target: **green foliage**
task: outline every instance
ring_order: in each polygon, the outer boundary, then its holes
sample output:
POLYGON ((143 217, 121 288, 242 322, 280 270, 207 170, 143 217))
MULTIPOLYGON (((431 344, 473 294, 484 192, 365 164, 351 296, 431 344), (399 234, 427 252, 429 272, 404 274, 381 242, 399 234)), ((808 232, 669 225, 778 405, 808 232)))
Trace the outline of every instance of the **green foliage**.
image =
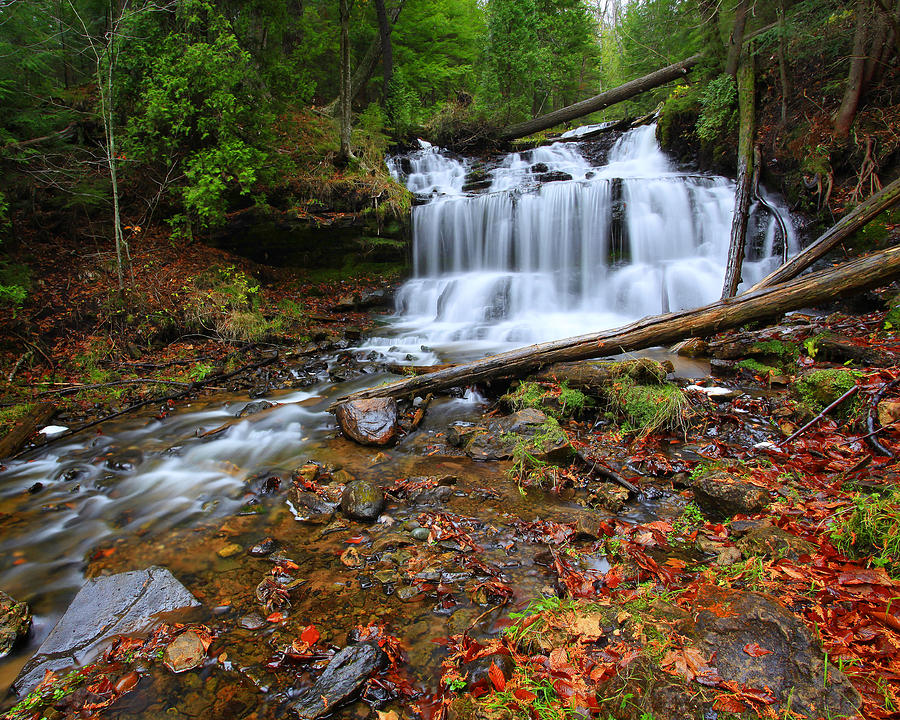
POLYGON ((842 514, 835 520, 832 530, 831 539, 836 548, 848 555, 861 558, 871 556, 872 564, 885 567, 895 577, 900 570, 900 492, 895 488, 888 488, 882 493, 874 493, 870 495, 854 494, 852 508, 842 514))
POLYGON ((270 147, 273 140, 271 129, 273 120, 264 101, 259 75, 249 53, 242 49, 228 20, 206 0, 192 0, 179 4, 176 15, 177 31, 166 33, 156 17, 139 17, 122 57, 121 110, 127 114, 125 152, 135 160, 166 170, 174 163, 185 181, 172 189, 184 210, 184 217, 201 229, 222 224, 229 201, 236 197, 249 195, 257 182, 268 178, 271 171, 270 147))
POLYGON ((885 316, 884 323, 884 329, 891 330, 900 329, 900 295, 896 295, 888 301, 888 311, 885 316))
POLYGON ((751 372, 756 375, 760 375, 767 379, 773 376, 781 374, 778 368, 762 363, 752 357, 739 361, 738 366, 751 372))
POLYGON ((527 408, 539 409, 557 420, 567 417, 576 416, 589 406, 594 404, 593 399, 576 389, 570 388, 566 382, 561 383, 558 390, 532 381, 522 381, 514 391, 505 395, 500 399, 518 411, 527 408))
POLYGON ((709 142, 713 141, 721 134, 728 131, 733 122, 737 96, 736 84, 733 78, 727 75, 723 74, 708 83, 700 100, 701 109, 696 128, 697 135, 702 140, 709 142))

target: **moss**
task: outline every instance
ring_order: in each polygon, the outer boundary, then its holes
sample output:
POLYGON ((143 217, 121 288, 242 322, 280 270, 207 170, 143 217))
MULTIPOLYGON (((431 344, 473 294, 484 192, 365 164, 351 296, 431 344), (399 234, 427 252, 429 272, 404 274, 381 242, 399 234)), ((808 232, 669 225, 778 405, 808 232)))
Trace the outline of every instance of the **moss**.
MULTIPOLYGON (((814 371, 804 376, 796 383, 795 388, 802 401, 817 411, 822 410, 856 385, 856 376, 854 372, 843 368, 833 368, 814 371)), ((849 413, 852 405, 848 404, 843 409, 845 415, 849 413)))
POLYGON ((848 247, 852 247, 860 253, 883 249, 896 241, 897 233, 896 227, 900 222, 900 209, 894 208, 884 211, 874 218, 848 238, 846 242, 848 247))
POLYGON ((515 391, 502 396, 501 400, 517 410, 528 408, 542 409, 542 401, 547 392, 541 385, 535 382, 527 381, 519 382, 519 384, 515 391))
POLYGON ((763 376, 768 379, 770 377, 774 375, 778 375, 782 372, 778 368, 768 365, 766 365, 752 358, 748 358, 739 362, 738 366, 755 374, 763 376))
POLYGON ((573 388, 569 388, 567 383, 563 382, 560 387, 558 401, 561 406, 561 412, 572 416, 577 415, 583 411, 586 407, 593 405, 593 400, 582 392, 573 388))
POLYGON ((797 344, 785 342, 780 340, 767 340, 754 343, 749 350, 751 354, 765 355, 777 357, 782 361, 794 361, 800 356, 800 350, 797 344))
POLYGON ((530 408, 541 410, 557 420, 578 415, 587 407, 593 405, 593 400, 579 390, 572 388, 564 381, 558 387, 548 386, 532 381, 524 381, 519 383, 518 387, 512 392, 502 396, 501 400, 515 410, 530 408))
POLYGON ((831 539, 836 548, 848 555, 855 557, 871 556, 871 562, 878 566, 883 566, 896 578, 900 572, 900 491, 894 488, 888 488, 883 494, 877 493, 870 495, 854 494, 852 507, 839 516, 832 531, 831 539))
POLYGON ((888 311, 886 314, 884 321, 884 329, 888 330, 892 330, 900 329, 900 293, 889 300, 888 305, 888 311))
POLYGON ((652 385, 637 384, 630 377, 621 377, 613 383, 608 392, 608 396, 612 405, 624 418, 626 430, 635 430, 645 434, 666 430, 682 430, 686 427, 687 396, 681 389, 672 384, 652 385))
POLYGON ((17 422, 33 409, 34 404, 30 403, 22 403, 9 406, 10 407, 0 408, 0 436, 11 430, 15 426, 17 422))

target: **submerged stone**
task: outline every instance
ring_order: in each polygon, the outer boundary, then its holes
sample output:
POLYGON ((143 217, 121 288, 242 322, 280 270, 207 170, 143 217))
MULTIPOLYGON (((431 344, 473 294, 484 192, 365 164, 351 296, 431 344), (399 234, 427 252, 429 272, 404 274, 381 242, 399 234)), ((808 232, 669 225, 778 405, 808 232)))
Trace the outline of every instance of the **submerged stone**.
POLYGON ((302 720, 313 720, 333 711, 336 707, 358 690, 372 672, 378 668, 382 661, 383 654, 381 650, 370 644, 365 643, 346 647, 334 656, 314 686, 301 695, 291 706, 302 720))
POLYGON ((10 653, 16 643, 26 637, 31 627, 32 616, 28 605, 23 602, 17 602, 4 592, 0 591, 0 658, 4 657, 10 653))
POLYGON ((341 501, 341 508, 348 517, 359 520, 376 520, 380 514, 385 504, 383 492, 377 485, 364 480, 357 480, 348 484, 343 493, 341 501))

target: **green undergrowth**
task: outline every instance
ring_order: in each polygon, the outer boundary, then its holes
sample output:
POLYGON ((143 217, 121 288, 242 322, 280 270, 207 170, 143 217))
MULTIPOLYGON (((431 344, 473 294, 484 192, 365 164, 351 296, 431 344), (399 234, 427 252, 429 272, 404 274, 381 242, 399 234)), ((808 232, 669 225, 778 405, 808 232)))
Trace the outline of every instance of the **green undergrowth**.
POLYGON ((855 493, 852 498, 852 506, 836 518, 832 528, 831 539, 837 549, 849 556, 859 558, 869 557, 873 565, 884 567, 893 577, 900 577, 900 492, 895 488, 890 488, 882 492, 869 495, 855 493))
POLYGON ((753 358, 747 358, 739 362, 738 366, 754 374, 762 377, 767 380, 773 376, 781 375, 782 370, 771 365, 765 364, 753 358))
POLYGON ((522 381, 514 391, 503 396, 501 400, 517 411, 527 408, 538 409, 558 420, 568 417, 577 417, 587 408, 591 407, 595 404, 594 400, 579 390, 569 387, 565 381, 558 385, 545 385, 531 381, 522 381))
POLYGON ((555 463, 550 461, 546 456, 549 451, 568 442, 568 438, 556 419, 552 417, 548 417, 541 428, 532 437, 526 437, 513 433, 501 435, 501 441, 512 443, 511 465, 507 471, 507 476, 517 483, 521 491, 526 487, 538 487, 559 490, 560 469, 555 463))

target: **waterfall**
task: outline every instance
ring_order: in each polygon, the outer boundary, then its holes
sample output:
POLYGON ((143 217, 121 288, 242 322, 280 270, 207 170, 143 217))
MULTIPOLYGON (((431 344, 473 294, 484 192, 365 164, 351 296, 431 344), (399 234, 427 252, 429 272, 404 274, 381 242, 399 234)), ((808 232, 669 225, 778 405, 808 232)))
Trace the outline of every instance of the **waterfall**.
MULTIPOLYGON (((373 338, 367 346, 420 363, 433 362, 437 356, 479 354, 611 328, 647 315, 699 306, 716 300, 720 295, 726 263, 734 201, 734 183, 723 177, 680 172, 659 149, 653 125, 625 132, 610 149, 606 165, 592 166, 578 142, 563 142, 505 156, 488 169, 473 172, 473 161, 448 155, 423 141, 420 151, 390 161, 391 171, 420 199, 413 211, 413 276, 399 291, 388 337, 373 338), (466 185, 467 176, 479 180, 466 185)), ((755 282, 778 264, 783 242, 793 251, 796 242, 789 222, 789 238, 782 238, 768 209, 753 206, 743 277, 746 286, 755 282)))

